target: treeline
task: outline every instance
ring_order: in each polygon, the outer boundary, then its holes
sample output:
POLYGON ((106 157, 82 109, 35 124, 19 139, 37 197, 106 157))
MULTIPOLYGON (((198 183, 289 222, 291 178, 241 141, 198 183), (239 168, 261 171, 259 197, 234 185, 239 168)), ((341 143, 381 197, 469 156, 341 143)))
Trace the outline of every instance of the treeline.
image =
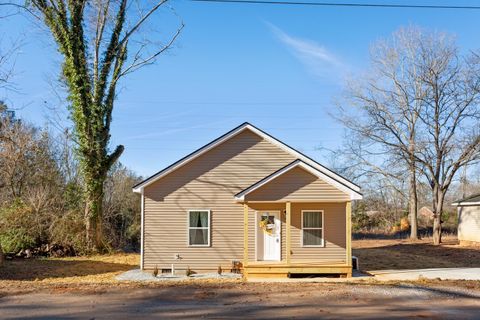
MULTIPOLYGON (((0 245, 5 253, 35 252, 39 254, 70 255, 87 253, 85 222, 85 205, 82 176, 74 152, 74 143, 69 132, 57 135, 45 128, 41 128, 18 119, 3 103, 0 107, 0 245)), ((139 248, 140 226, 140 202, 137 195, 131 192, 131 188, 140 178, 118 162, 109 170, 104 189, 102 229, 105 235, 104 246, 110 250, 135 250, 139 248)))
MULTIPOLYGON (((354 235, 359 238, 382 237, 409 238, 411 227, 411 218, 409 215, 408 192, 408 188, 399 186, 401 190, 395 190, 386 183, 375 183, 378 188, 370 189, 371 185, 366 184, 364 190, 364 199, 356 203, 353 208, 352 217, 352 228, 354 235)), ((419 183, 418 193, 419 197, 417 218, 418 237, 429 237, 433 235, 433 215, 428 186, 419 183)), ((445 207, 442 213, 442 233, 445 235, 455 235, 457 231, 458 216, 456 208, 450 204, 455 200, 462 197, 463 184, 456 184, 451 193, 447 198, 445 207)), ((468 184, 468 194, 476 192, 480 188, 480 184, 472 182, 468 184)))
POLYGON ((372 207, 364 210, 368 217, 377 216, 376 212, 386 211, 391 216, 409 216, 404 225, 410 224, 410 237, 415 240, 418 236, 418 213, 426 203, 430 211, 433 242, 438 245, 441 241, 443 223, 450 220, 449 207, 453 197, 459 198, 480 192, 479 188, 466 188, 480 160, 480 50, 465 51, 459 47, 453 35, 410 26, 406 28, 401 28, 389 37, 378 41, 372 46, 369 65, 365 74, 357 75, 347 83, 343 98, 339 99, 337 111, 334 116, 346 129, 345 145, 335 155, 336 167, 361 184, 366 194, 364 203, 372 207), (374 209, 380 202, 383 209, 374 209))

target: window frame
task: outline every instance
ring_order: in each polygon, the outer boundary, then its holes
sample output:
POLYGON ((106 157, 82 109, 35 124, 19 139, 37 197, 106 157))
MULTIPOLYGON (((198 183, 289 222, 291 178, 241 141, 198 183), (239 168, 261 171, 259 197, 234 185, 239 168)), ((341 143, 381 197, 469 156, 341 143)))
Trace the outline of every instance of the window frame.
POLYGON ((211 245, 211 210, 209 209, 191 209, 187 210, 187 243, 188 247, 210 247, 211 245), (207 212, 208 218, 208 226, 207 228, 203 227, 191 227, 190 224, 190 216, 191 212, 207 212), (190 237, 190 230, 204 230, 207 229, 208 231, 207 240, 207 244, 191 244, 190 237))
POLYGON ((325 247, 325 239, 324 235, 325 235, 324 229, 325 229, 324 219, 325 213, 324 215, 324 210, 317 210, 310 209, 306 210, 302 210, 301 213, 301 235, 300 239, 301 243, 301 247, 302 247, 310 248, 308 247, 316 248, 325 247), (305 228, 304 225, 304 213, 309 213, 307 212, 312 212, 321 213, 322 228, 315 228, 309 227, 305 228), (321 244, 317 245, 305 245, 304 242, 304 230, 321 230, 321 244))

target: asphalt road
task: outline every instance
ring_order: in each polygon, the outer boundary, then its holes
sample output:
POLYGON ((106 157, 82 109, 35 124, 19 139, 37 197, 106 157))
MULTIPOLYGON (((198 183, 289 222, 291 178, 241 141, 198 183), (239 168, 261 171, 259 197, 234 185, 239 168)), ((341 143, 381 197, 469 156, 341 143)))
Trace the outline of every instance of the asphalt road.
POLYGON ((20 295, 8 295, 0 298, 0 319, 7 319, 176 319, 195 318, 218 319, 230 318, 239 319, 293 319, 335 319, 339 318, 370 319, 399 319, 407 317, 435 319, 480 319, 480 290, 457 287, 412 285, 407 283, 395 285, 338 284, 279 284, 257 283, 223 287, 195 285, 179 287, 139 288, 133 289, 117 288, 95 293, 70 292, 62 293, 39 292, 20 295))

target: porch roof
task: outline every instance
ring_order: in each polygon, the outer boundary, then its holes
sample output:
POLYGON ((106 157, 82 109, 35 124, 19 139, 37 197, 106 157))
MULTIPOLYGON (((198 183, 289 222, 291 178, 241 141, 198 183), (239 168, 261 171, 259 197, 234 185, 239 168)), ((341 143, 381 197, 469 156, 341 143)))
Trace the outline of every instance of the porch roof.
POLYGON ((245 201, 245 197, 249 194, 260 188, 275 179, 289 172, 295 168, 300 168, 321 179, 349 196, 351 200, 359 200, 363 198, 362 194, 358 191, 346 184, 332 176, 328 175, 314 167, 305 162, 300 159, 296 159, 296 160, 266 177, 253 184, 235 195, 235 200, 240 202, 245 201))
POLYGON ((457 206, 463 206, 476 205, 480 205, 480 192, 479 194, 475 194, 460 200, 458 200, 452 203, 452 205, 457 206))

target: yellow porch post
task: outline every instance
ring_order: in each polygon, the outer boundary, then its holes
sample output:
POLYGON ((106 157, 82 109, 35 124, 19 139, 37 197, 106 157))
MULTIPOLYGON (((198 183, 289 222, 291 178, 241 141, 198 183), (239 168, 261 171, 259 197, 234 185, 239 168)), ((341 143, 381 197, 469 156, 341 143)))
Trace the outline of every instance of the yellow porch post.
POLYGON ((349 202, 346 202, 346 264, 349 266, 353 265, 352 264, 352 254, 351 243, 352 239, 351 228, 351 201, 347 201, 349 202))
POLYGON ((290 202, 286 202, 286 263, 290 265, 291 257, 291 204, 290 202))
POLYGON ((248 204, 246 201, 244 204, 244 258, 243 265, 244 267, 248 265, 248 217, 249 209, 248 204))

